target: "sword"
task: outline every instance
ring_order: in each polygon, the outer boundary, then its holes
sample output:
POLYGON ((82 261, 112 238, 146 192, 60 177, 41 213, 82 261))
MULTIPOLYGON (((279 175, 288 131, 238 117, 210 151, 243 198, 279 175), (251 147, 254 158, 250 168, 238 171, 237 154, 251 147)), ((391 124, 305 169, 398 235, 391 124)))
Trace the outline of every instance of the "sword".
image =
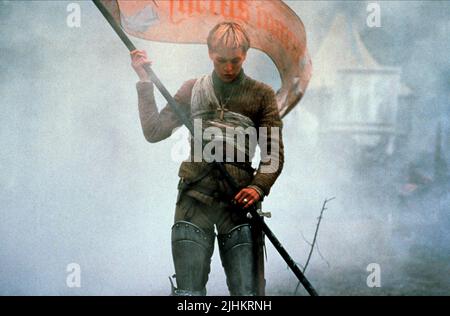
MULTIPOLYGON (((312 296, 318 296, 317 292, 291 257, 271 230, 264 221, 255 205, 249 207, 247 212, 250 216, 252 221, 259 225, 264 233, 288 265, 309 294, 312 296)), ((182 110, 181 110, 179 105, 148 64, 143 66, 151 80, 167 101, 170 107, 188 129, 192 136, 194 134, 194 129, 192 123, 182 110)), ((114 30, 130 52, 136 50, 135 46, 115 20, 111 14, 101 2, 100 0, 92 0, 94 4, 99 10, 114 30)), ((218 162, 213 162, 214 164, 235 191, 239 190, 239 187, 235 181, 228 172, 223 164, 218 162)))

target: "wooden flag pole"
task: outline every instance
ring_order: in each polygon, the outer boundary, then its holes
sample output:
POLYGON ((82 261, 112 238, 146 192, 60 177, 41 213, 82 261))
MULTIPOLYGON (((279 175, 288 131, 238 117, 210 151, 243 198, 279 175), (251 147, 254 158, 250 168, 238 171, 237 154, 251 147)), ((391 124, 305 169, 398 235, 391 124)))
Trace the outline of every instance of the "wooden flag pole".
MULTIPOLYGON (((183 123, 193 135, 193 127, 191 122, 185 114, 185 113, 180 110, 180 107, 177 102, 159 79, 150 66, 148 64, 143 66, 148 74, 151 80, 155 85, 160 92, 167 101, 172 110, 181 118, 183 123)), ((104 5, 102 4, 100 0, 93 0, 93 2, 117 34, 128 49, 131 52, 137 49, 123 30, 116 22, 114 18, 104 5)))

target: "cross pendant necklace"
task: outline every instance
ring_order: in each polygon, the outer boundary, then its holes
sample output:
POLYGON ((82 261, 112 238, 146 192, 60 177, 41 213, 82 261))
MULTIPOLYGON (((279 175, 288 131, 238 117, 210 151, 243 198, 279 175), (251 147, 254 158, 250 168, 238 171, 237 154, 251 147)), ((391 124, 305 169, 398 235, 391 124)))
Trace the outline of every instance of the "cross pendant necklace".
POLYGON ((224 113, 228 111, 230 111, 223 106, 225 105, 221 105, 217 108, 218 109, 216 110, 220 112, 219 117, 220 120, 224 120, 224 113))
POLYGON ((224 116, 225 112, 226 112, 230 111, 226 108, 225 107, 229 102, 232 96, 235 89, 235 87, 233 87, 233 88, 230 93, 230 94, 224 103, 223 101, 222 103, 222 98, 220 98, 219 102, 219 106, 216 110, 220 112, 219 116, 219 119, 223 121, 224 120, 224 116))

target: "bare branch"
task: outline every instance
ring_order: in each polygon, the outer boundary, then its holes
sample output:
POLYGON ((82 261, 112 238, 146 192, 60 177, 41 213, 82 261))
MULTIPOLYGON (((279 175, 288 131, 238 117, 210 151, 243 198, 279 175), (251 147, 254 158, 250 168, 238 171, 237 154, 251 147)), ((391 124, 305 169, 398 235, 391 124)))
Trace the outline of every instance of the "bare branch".
POLYGON ((326 199, 323 203, 323 205, 320 214, 318 218, 318 221, 313 239, 311 248, 306 262, 304 268, 303 273, 305 273, 307 267, 310 261, 316 242, 320 225, 322 220, 324 211, 326 210, 326 206, 328 202, 336 198, 334 197, 330 199, 326 199))
POLYGON ((304 236, 302 231, 300 231, 300 233, 304 241, 310 246, 312 246, 312 244, 308 241, 306 240, 305 236, 304 236))
POLYGON ((321 252, 319 248, 319 244, 317 241, 316 246, 316 248, 319 255, 323 261, 327 264, 328 268, 330 268, 330 264, 329 263, 324 257, 321 252))
MULTIPOLYGON (((323 216, 324 211, 328 208, 326 208, 327 203, 335 199, 335 197, 332 198, 324 200, 320 214, 318 218, 318 221, 314 235, 312 243, 308 242, 305 237, 304 237, 302 232, 300 232, 305 242, 309 244, 311 246, 309 254, 305 264, 303 268, 303 273, 305 273, 313 253, 314 249, 317 244, 317 238, 319 229, 323 216)), ((330 266, 328 262, 324 258, 319 249, 317 245, 318 252, 322 259, 326 262, 328 266, 330 266)), ((294 295, 297 294, 298 289, 300 285, 300 281, 298 283, 295 290, 294 295)))

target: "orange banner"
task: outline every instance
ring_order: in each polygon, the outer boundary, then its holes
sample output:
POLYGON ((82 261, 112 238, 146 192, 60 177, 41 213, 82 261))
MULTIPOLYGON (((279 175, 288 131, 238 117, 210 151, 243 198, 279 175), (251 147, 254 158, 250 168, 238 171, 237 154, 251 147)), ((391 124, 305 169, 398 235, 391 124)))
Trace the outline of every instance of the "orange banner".
POLYGON ((277 94, 277 99, 281 117, 286 115, 300 100, 304 94, 311 75, 312 65, 307 49, 307 43, 304 25, 298 16, 282 0, 135 0, 103 0, 105 4, 120 23, 126 32, 136 37, 154 41, 177 43, 206 43, 206 39, 209 32, 217 23, 224 21, 234 21, 240 23, 249 34, 252 48, 259 49, 268 55, 274 62, 280 74, 282 85, 277 94))

